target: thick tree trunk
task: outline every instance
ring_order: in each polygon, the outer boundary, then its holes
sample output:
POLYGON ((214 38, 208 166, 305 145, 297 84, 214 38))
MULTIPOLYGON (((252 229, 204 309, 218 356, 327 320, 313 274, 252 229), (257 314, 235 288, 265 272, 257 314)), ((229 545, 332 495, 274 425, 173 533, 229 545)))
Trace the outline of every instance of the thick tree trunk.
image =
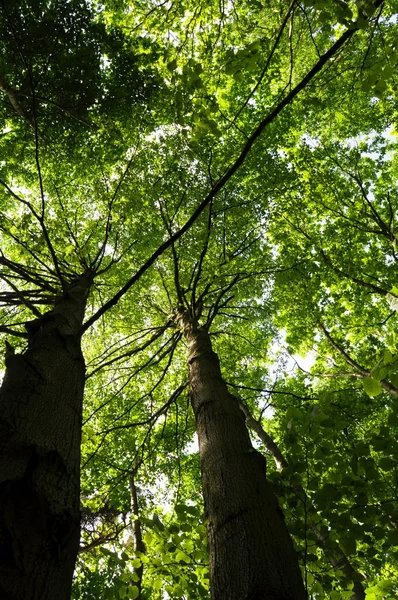
POLYGON ((180 313, 178 320, 188 342, 191 398, 192 406, 195 414, 200 453, 203 491, 208 533, 211 595, 214 600, 304 600, 306 596, 296 555, 282 513, 266 479, 266 459, 252 447, 243 414, 235 400, 229 393, 221 375, 218 356, 213 352, 208 332, 191 322, 186 313, 180 313))
POLYGON ((82 400, 84 387, 85 369, 80 344, 80 330, 91 279, 90 274, 85 274, 74 282, 56 303, 53 310, 26 325, 29 335, 28 347, 24 353, 10 356, 6 360, 6 373, 0 393, 0 600, 69 600, 74 566, 79 544, 79 472, 82 400))

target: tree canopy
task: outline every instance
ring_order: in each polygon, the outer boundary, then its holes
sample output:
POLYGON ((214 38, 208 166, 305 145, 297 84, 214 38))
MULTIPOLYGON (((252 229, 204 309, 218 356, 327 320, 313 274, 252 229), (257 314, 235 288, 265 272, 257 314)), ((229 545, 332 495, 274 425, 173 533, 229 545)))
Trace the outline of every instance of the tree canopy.
POLYGON ((124 598, 210 598, 206 533, 194 417, 188 395, 187 349, 178 314, 187 310, 209 331, 226 383, 242 409, 256 449, 267 457, 267 473, 294 541, 308 595, 312 599, 390 599, 398 594, 398 341, 396 323, 398 306, 397 257, 397 75, 398 45, 396 1, 342 0, 153 1, 109 0, 97 1, 1 0, 0 115, 0 330, 5 338, 4 354, 25 352, 30 324, 52 308, 60 294, 84 272, 93 276, 82 330, 86 369, 81 456, 81 542, 71 597, 82 600, 124 598))

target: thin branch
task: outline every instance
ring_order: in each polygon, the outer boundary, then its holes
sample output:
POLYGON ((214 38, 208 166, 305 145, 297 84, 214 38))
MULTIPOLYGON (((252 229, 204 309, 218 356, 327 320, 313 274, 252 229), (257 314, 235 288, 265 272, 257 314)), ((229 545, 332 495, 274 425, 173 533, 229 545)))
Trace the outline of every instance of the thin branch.
MULTIPOLYGON (((205 327, 208 331, 219 310, 227 304, 225 302, 221 304, 222 299, 233 287, 239 280, 239 274, 233 278, 233 279, 228 286, 224 287, 220 292, 214 303, 210 309, 206 322, 205 327)), ((232 295, 226 302, 234 297, 232 295)))
POLYGON ((108 206, 108 211, 105 228, 105 233, 103 241, 98 251, 91 264, 91 268, 95 267, 98 260, 98 267, 100 266, 102 261, 111 229, 112 225, 112 208, 122 184, 126 177, 129 171, 135 157, 135 152, 133 152, 116 186, 113 194, 109 201, 108 206))
POLYGON ((1 333, 5 333, 8 335, 16 336, 17 337, 21 337, 25 339, 29 336, 28 335, 26 332, 20 331, 15 330, 10 328, 6 326, 0 326, 0 331, 1 333))
POLYGON ((158 410, 145 420, 141 421, 128 423, 121 425, 117 425, 101 432, 101 435, 105 435, 116 430, 124 429, 128 429, 134 427, 146 425, 155 421, 175 402, 184 390, 188 385, 188 381, 186 381, 177 388, 171 395, 167 402, 162 405, 158 410))
POLYGON ((1 277, 19 296, 20 300, 20 304, 22 304, 26 306, 37 318, 41 318, 42 316, 41 312, 34 306, 31 301, 22 294, 21 294, 19 289, 4 275, 1 275, 1 277))
MULTIPOLYGON (((14 262, 6 258, 0 250, 0 264, 8 268, 11 272, 15 273, 14 278, 22 279, 23 281, 32 283, 36 285, 41 289, 50 293, 57 294, 57 289, 44 279, 44 275, 40 275, 39 273, 28 270, 28 267, 22 265, 14 262)), ((42 266, 46 266, 45 264, 42 266)))
MULTIPOLYGON (((131 509, 133 517, 133 522, 131 527, 134 544, 134 551, 136 556, 139 556, 139 553, 144 554, 146 553, 146 547, 143 539, 140 515, 140 511, 137 488, 135 481, 139 466, 139 463, 135 464, 129 475, 129 485, 131 501, 131 509)), ((138 588, 138 600, 141 600, 141 593, 143 573, 144 566, 142 562, 138 567, 134 567, 134 572, 139 580, 135 580, 138 588)))
MULTIPOLYGON (((23 60, 25 63, 29 76, 30 85, 32 94, 32 104, 33 120, 35 140, 35 160, 39 183, 41 202, 41 214, 37 216, 45 241, 53 262, 54 267, 64 292, 66 291, 66 284, 60 268, 57 256, 49 235, 45 221, 45 198, 43 181, 39 153, 39 142, 40 138, 38 128, 36 97, 35 87, 33 80, 32 71, 22 55, 23 60)), ((36 210, 32 213, 36 216, 36 210)))
MULTIPOLYGON (((329 342, 336 351, 341 354, 347 363, 357 370, 359 375, 363 378, 372 377, 371 371, 367 370, 354 360, 332 337, 329 331, 322 325, 324 324, 319 323, 320 328, 329 342)), ((393 396, 398 397, 398 389, 389 382, 384 379, 379 382, 381 387, 387 391, 393 396)))
POLYGON ((308 400, 314 398, 311 396, 301 396, 288 391, 253 387, 242 385, 234 384, 230 382, 226 382, 228 386, 238 389, 243 389, 262 393, 266 393, 270 395, 274 394, 278 394, 291 396, 295 398, 304 400, 308 400))
MULTIPOLYGON (((179 305, 184 306, 184 295, 181 287, 180 278, 179 259, 174 242, 171 246, 173 260, 174 282, 178 301, 179 305)), ((160 212, 164 224, 170 237, 172 235, 171 220, 168 219, 167 210, 168 209, 164 209, 161 201, 159 201, 160 212)))
MULTIPOLYGON (((167 369, 170 363, 175 349, 180 339, 181 335, 180 333, 176 333, 163 344, 146 362, 130 373, 127 379, 118 390, 93 410, 89 416, 83 422, 84 425, 106 406, 110 404, 127 386, 133 378, 148 367, 158 365, 169 354, 169 359, 167 369), (171 341, 171 346, 169 349, 168 347, 171 341)), ((163 379, 165 375, 165 370, 149 392, 140 397, 137 402, 141 400, 153 392, 163 379)), ((114 384, 119 378, 118 376, 108 383, 108 385, 114 384)), ((130 410, 135 406, 136 402, 134 406, 129 409, 130 410)))
MULTIPOLYGON (((365 281, 347 273, 343 271, 334 265, 329 257, 322 248, 316 247, 324 262, 336 273, 354 282, 361 286, 371 290, 373 292, 383 296, 385 296, 390 293, 383 288, 374 284, 365 281)), ((291 221, 285 216, 285 220, 295 229, 303 235, 307 239, 313 243, 313 238, 307 233, 299 226, 291 221)))
POLYGON ((322 323, 318 323, 320 328, 330 343, 344 358, 346 362, 360 373, 364 377, 370 377, 370 371, 367 370, 360 365, 353 359, 350 356, 342 347, 337 344, 331 336, 329 331, 326 329, 322 323))
MULTIPOLYGON (((209 242, 211 233, 212 223, 212 217, 213 199, 209 205, 209 212, 207 224, 206 236, 200 255, 199 260, 196 267, 196 273, 192 283, 192 308, 193 314, 195 314, 196 308, 196 294, 197 288, 202 272, 203 262, 206 256, 208 249, 209 242)), ((200 318, 200 314, 199 313, 196 318, 200 318)), ((201 310, 197 311, 200 313, 201 310)))
POLYGON ((17 200, 23 204, 27 207, 38 222, 42 231, 47 246, 50 252, 56 272, 61 283, 64 288, 64 284, 65 285, 63 277, 60 271, 58 261, 44 222, 43 210, 44 194, 41 178, 41 171, 39 171, 40 175, 39 176, 41 193, 42 201, 42 215, 38 214, 36 210, 31 203, 20 196, 13 191, 4 180, 0 179, 0 184, 17 200))
POLYGON ((295 4, 296 0, 292 0, 292 1, 278 31, 275 41, 264 66, 261 72, 257 82, 238 111, 231 123, 232 126, 237 120, 244 109, 247 105, 250 100, 254 95, 261 84, 267 72, 275 52, 278 46, 284 30, 289 19, 291 13, 295 4))
POLYGON ((86 375, 86 379, 93 376, 96 373, 106 367, 119 361, 124 359, 135 355, 142 351, 151 345, 155 341, 162 336, 164 332, 170 325, 170 323, 168 323, 154 334, 146 341, 140 346, 133 348, 133 349, 115 357, 114 358, 102 363, 86 375))

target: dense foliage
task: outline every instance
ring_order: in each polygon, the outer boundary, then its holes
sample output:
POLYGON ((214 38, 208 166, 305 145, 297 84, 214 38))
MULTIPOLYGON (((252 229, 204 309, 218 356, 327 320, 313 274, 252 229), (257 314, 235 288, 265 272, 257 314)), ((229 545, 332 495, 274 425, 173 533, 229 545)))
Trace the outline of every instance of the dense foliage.
POLYGON ((0 166, 0 330, 18 353, 26 346, 24 323, 50 309, 63 284, 88 268, 95 272, 83 339, 87 367, 82 448, 82 538, 74 585, 74 598, 209 598, 207 556, 194 419, 189 405, 185 345, 175 317, 180 306, 193 310, 208 327, 230 390, 245 407, 256 445, 267 457, 267 471, 293 537, 310 598, 350 599, 355 585, 365 588, 367 600, 394 598, 398 592, 398 343, 395 314, 398 309, 397 256, 397 144, 396 140, 398 39, 395 1, 331 0, 218 2, 89 1, 3 0, 0 12, 1 161, 0 166), (135 550, 134 523, 144 536, 141 551, 135 550))

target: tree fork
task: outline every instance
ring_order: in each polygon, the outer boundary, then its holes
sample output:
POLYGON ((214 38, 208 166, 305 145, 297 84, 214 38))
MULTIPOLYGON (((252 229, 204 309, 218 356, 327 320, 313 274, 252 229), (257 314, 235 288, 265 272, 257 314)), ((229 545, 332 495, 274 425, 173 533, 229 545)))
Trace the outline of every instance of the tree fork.
POLYGON ((236 402, 229 393, 221 374, 218 356, 213 350, 208 332, 185 312, 177 314, 177 322, 181 328, 188 344, 191 403, 195 414, 200 454, 203 490, 209 547, 211 597, 218 600, 303 600, 307 597, 302 580, 297 558, 280 508, 266 479, 266 459, 252 447, 244 416, 236 402))
POLYGON ((86 301, 93 277, 88 272, 72 282, 55 304, 53 310, 26 324, 28 335, 28 347, 22 354, 9 355, 6 361, 6 373, 0 394, 0 599, 7 600, 69 600, 74 567, 80 537, 79 483, 81 418, 84 383, 84 361, 80 345, 80 332, 86 301))

